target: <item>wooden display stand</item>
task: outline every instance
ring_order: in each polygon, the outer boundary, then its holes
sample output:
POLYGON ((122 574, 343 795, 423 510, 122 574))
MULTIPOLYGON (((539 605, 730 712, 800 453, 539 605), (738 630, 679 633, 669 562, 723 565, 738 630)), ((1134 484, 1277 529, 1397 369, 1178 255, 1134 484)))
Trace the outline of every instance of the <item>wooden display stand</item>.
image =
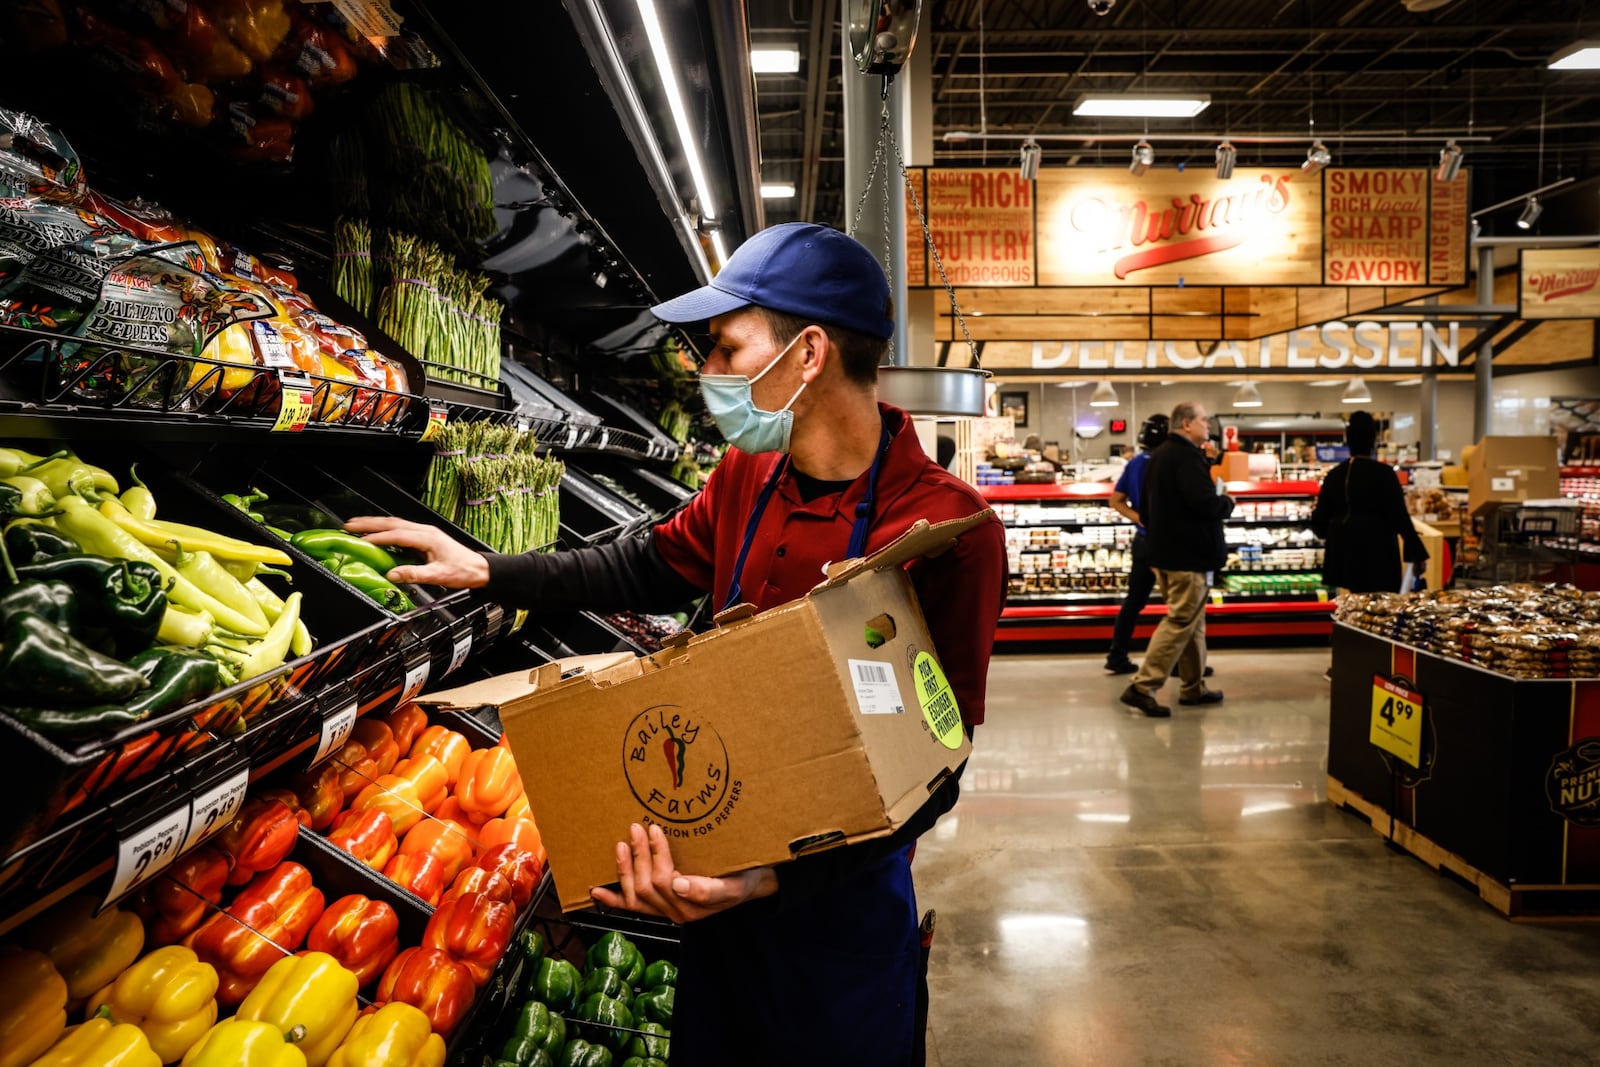
POLYGON ((1412 517, 1413 526, 1422 540, 1429 557, 1424 567, 1423 574, 1427 589, 1437 591, 1445 588, 1444 566, 1445 562, 1445 536, 1439 529, 1419 519, 1412 517))
POLYGON ((1600 679, 1523 681, 1337 624, 1334 628, 1328 764, 1330 801, 1365 817, 1378 833, 1435 868, 1467 883, 1491 906, 1514 919, 1600 918, 1600 679), (1414 768, 1374 745, 1374 675, 1405 679, 1423 698, 1421 768, 1414 768))

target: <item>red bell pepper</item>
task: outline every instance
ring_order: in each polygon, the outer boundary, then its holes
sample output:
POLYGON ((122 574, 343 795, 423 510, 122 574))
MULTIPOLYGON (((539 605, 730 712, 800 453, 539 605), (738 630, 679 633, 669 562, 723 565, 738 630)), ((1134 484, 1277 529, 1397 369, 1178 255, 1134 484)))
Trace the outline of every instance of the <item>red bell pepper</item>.
POLYGON ((230 868, 227 856, 209 845, 202 845, 181 857, 134 899, 133 908, 145 921, 151 945, 156 947, 174 944, 182 940, 200 926, 214 905, 220 904, 230 868))
POLYGON ((468 893, 474 893, 493 899, 515 905, 512 886, 504 875, 496 871, 489 871, 477 866, 471 866, 463 869, 446 891, 442 899, 449 899, 468 893))
POLYGON ((540 858, 541 867, 545 853, 539 828, 531 818, 506 818, 489 819, 478 831, 478 841, 487 848, 510 843, 531 853, 540 858))
POLYGON ((339 786, 346 800, 354 797, 379 776, 377 759, 371 756, 361 742, 351 739, 330 759, 330 763, 340 768, 339 786))
POLYGON ((472 832, 460 823, 436 818, 429 818, 421 821, 407 833, 400 847, 400 854, 417 853, 431 854, 442 863, 445 884, 452 882, 463 867, 471 863, 477 851, 472 832))
POLYGON ((230 857, 233 868, 228 880, 230 885, 243 885, 256 875, 277 866, 292 851, 298 836, 299 822, 290 806, 281 800, 266 798, 256 798, 246 802, 235 817, 214 839, 215 846, 230 857))
POLYGON ((327 953, 357 976, 360 985, 364 987, 377 980, 399 952, 399 920, 394 908, 387 904, 355 893, 341 898, 330 905, 309 932, 306 942, 307 950, 327 953))
POLYGON ((370 758, 376 762, 378 775, 388 774, 393 770, 400 757, 399 747, 389 726, 378 718, 363 718, 356 722, 350 737, 364 746, 370 758))
POLYGON ((226 912, 215 913, 185 939, 184 944, 217 970, 219 978, 217 1001, 224 1005, 239 1005, 272 965, 282 958, 285 951, 296 951, 324 910, 324 894, 313 885, 308 869, 294 862, 285 862, 253 879, 237 896, 226 912))
POLYGON ((444 765, 436 758, 427 754, 417 754, 396 764, 393 773, 396 777, 409 780, 415 783, 417 794, 425 811, 431 814, 440 807, 448 795, 448 774, 444 765))
POLYGON ((351 803, 350 811, 378 810, 388 815, 395 833, 402 836, 427 815, 415 781, 388 773, 362 789, 351 803))
POLYGON ((382 719, 389 727, 397 745, 400 759, 411 755, 416 740, 428 726, 427 716, 421 707, 413 703, 408 703, 397 708, 382 719))
POLYGON ((419 1008, 427 1016, 434 1032, 447 1038, 464 1016, 476 994, 476 988, 466 967, 444 951, 423 947, 403 949, 386 970, 379 983, 376 1000, 380 1004, 396 1000, 419 1008))
POLYGON ((426 728, 417 738, 412 750, 412 755, 431 755, 440 761, 447 770, 449 787, 454 788, 457 784, 461 767, 471 749, 470 743, 464 735, 440 725, 433 725, 426 728))
POLYGON ((291 786, 303 807, 311 817, 311 828, 320 831, 326 830, 344 807, 345 795, 340 783, 342 768, 332 760, 319 767, 296 776, 291 782, 291 786))
POLYGON ((333 846, 347 852, 363 863, 376 870, 382 870, 398 848, 396 832, 388 814, 375 808, 348 810, 335 819, 328 841, 333 846))
POLYGON ((298 823, 303 826, 311 828, 312 821, 310 813, 301 803, 297 795, 292 790, 281 788, 264 790, 258 795, 259 799, 271 799, 280 801, 289 807, 294 814, 298 823))
POLYGON ((492 818, 503 814, 519 794, 523 792, 521 779, 512 754, 507 748, 495 747, 470 751, 463 761, 456 786, 456 796, 465 811, 479 813, 492 818))
POLYGON ((501 874, 512 885, 513 901, 519 910, 527 906, 543 875, 543 866, 536 855, 510 843, 506 843, 491 848, 480 857, 476 864, 481 868, 501 874))
POLYGON ((444 867, 438 858, 428 853, 401 854, 397 852, 383 869, 384 875, 409 892, 433 906, 439 903, 445 883, 444 867))
POLYGON ((480 987, 486 983, 513 937, 517 913, 514 905, 477 894, 466 893, 439 904, 424 931, 422 942, 424 947, 443 950, 467 967, 475 984, 480 987))

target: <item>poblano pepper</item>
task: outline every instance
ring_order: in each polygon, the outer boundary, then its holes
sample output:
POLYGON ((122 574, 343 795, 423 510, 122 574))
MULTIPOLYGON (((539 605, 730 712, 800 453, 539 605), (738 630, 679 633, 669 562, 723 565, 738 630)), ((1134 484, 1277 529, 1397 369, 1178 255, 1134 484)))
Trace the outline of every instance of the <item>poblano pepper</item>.
POLYGON ((7 526, 4 536, 4 543, 13 564, 18 567, 29 565, 59 556, 81 554, 81 548, 76 541, 58 531, 40 523, 23 521, 7 526))
POLYGON ((32 612, 70 634, 78 636, 77 593, 71 586, 59 581, 24 580, 0 592, 0 627, 13 615, 19 612, 32 612))
POLYGON ((536 1054, 543 1054, 548 1065, 550 1056, 558 1052, 565 1040, 565 1024, 561 1017, 553 1014, 547 1005, 535 1000, 529 1000, 520 1009, 510 1035, 500 1050, 499 1058, 522 1067, 531 1067, 538 1062, 536 1054))
POLYGON ((224 687, 229 681, 224 667, 211 657, 188 649, 156 648, 137 654, 129 660, 128 666, 148 680, 148 688, 127 701, 72 708, 48 706, 2 706, 0 711, 42 734, 53 739, 71 741, 91 736, 108 734, 193 702, 224 687))
POLYGON ((4 647, 0 649, 0 687, 10 699, 50 704, 83 705, 123 701, 148 687, 148 681, 137 671, 112 658, 99 654, 55 625, 31 612, 21 611, 11 616, 1 629, 4 647))
POLYGON ((147 563, 88 555, 64 555, 16 568, 19 580, 58 580, 71 586, 78 595, 78 613, 82 626, 106 630, 119 655, 126 655, 149 646, 156 639, 167 604, 162 576, 155 567, 147 563))

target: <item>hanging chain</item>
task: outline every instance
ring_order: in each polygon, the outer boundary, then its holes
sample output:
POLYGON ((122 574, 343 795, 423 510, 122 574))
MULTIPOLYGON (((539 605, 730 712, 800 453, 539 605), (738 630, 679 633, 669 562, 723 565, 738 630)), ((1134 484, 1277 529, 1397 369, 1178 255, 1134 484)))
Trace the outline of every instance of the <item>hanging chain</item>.
POLYGON ((922 203, 916 193, 915 184, 901 155, 898 144, 891 139, 897 164, 917 215, 924 242, 932 258, 945 289, 955 318, 960 327, 968 347, 972 366, 981 369, 978 351, 959 303, 953 286, 949 279, 936 243, 933 238, 922 203))

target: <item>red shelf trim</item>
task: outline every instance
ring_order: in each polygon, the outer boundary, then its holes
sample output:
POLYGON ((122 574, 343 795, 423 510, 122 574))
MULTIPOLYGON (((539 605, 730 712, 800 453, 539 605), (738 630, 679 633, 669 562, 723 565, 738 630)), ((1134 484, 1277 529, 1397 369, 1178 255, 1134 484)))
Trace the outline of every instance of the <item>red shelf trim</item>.
MULTIPOLYGON (((1044 502, 1089 499, 1108 499, 1112 490, 1111 483, 1071 483, 1065 485, 1051 484, 1005 485, 980 487, 980 493, 990 502, 1044 502)), ((1292 481, 1229 483, 1228 493, 1233 496, 1292 496, 1315 497, 1320 489, 1320 483, 1307 480, 1292 481)))

